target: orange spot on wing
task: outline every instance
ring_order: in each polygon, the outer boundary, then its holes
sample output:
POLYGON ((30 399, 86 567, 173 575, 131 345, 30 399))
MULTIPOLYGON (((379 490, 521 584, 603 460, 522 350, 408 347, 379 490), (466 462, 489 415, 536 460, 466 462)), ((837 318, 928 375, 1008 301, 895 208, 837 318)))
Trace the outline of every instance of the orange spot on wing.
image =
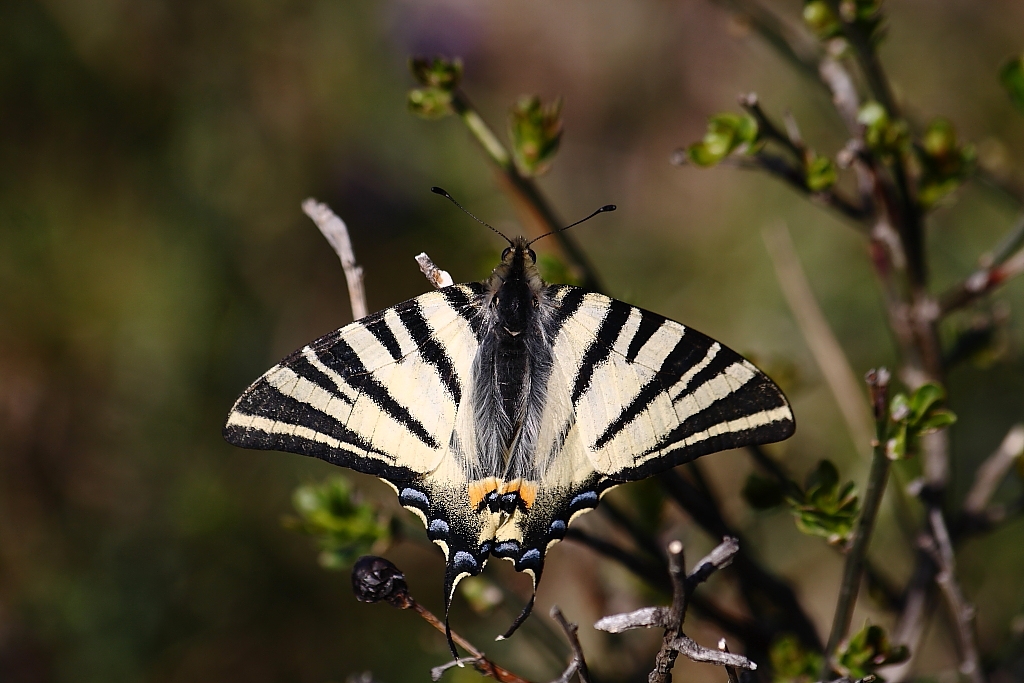
POLYGON ((537 485, 532 482, 522 482, 519 489, 519 493, 527 509, 530 509, 535 501, 537 492, 537 485))
POLYGON ((497 482, 495 478, 491 477, 485 479, 469 482, 468 487, 468 493, 471 507, 475 511, 488 493, 497 489, 497 482))

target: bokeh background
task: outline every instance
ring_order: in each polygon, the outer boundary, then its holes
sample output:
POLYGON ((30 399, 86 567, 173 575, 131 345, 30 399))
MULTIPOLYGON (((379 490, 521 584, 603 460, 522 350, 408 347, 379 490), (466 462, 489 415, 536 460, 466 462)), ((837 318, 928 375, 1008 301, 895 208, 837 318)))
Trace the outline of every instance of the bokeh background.
MULTIPOLYGON (((381 681, 422 680, 447 657, 442 638, 411 614, 353 600, 347 574, 321 569, 311 540, 282 527, 296 486, 335 475, 334 467, 297 456, 236 450, 220 440, 222 420, 236 395, 282 355, 351 319, 342 271, 332 251, 298 206, 307 195, 326 201, 348 222, 373 311, 427 290, 412 255, 425 250, 460 282, 486 276, 503 244, 427 189, 439 184, 506 233, 521 229, 491 167, 457 119, 426 122, 406 112, 409 55, 443 53, 464 58, 466 90, 493 126, 503 131, 509 105, 522 93, 564 97, 565 136, 554 169, 539 182, 562 216, 572 220, 613 201, 620 209, 573 230, 613 295, 693 325, 786 376, 801 429, 771 451, 801 476, 824 456, 838 462, 846 478, 863 481, 866 469, 780 293, 760 230, 785 220, 822 307, 857 372, 895 360, 864 244, 848 225, 768 178, 735 170, 672 167, 671 151, 702 136, 707 115, 734 107, 737 93, 754 90, 776 117, 788 107, 816 149, 833 154, 845 140, 827 98, 724 10, 704 0, 523 0, 501 3, 472 0, 89 0, 5 0, 0 3, 0 680, 15 682, 339 681, 367 669, 381 681)), ((889 31, 881 55, 908 110, 923 119, 944 114, 996 166, 1024 165, 1024 122, 997 83, 998 66, 1023 48, 1024 5, 1016 1, 904 0, 888 3, 889 31)), ((597 617, 652 601, 642 585, 590 551, 566 542, 552 549, 535 622, 558 600, 606 677, 645 670, 658 638, 605 638, 588 627, 597 617)), ((959 497, 977 465, 1024 414, 1023 283, 1012 283, 1002 292, 1011 314, 1003 355, 992 363, 963 365, 949 377, 959 497)), ((841 564, 822 542, 799 535, 788 514, 754 515, 738 495, 750 466, 744 454, 724 453, 704 461, 731 521, 748 531, 760 558, 794 583, 823 631, 830 621, 841 564)), ((978 603, 982 650, 993 655, 1019 638, 1024 607, 1024 524, 1017 522, 962 548, 959 567, 968 595, 978 603)), ((932 216, 929 248, 936 291, 965 274, 1012 224, 1017 206, 971 183, 932 216)), ((406 571, 414 596, 440 611, 442 559, 382 484, 353 473, 360 494, 392 511, 410 531, 386 553, 406 571)), ((489 642, 508 622, 508 613, 477 616, 459 602, 454 623, 500 660, 541 681, 555 677, 560 664, 536 644, 548 638, 539 623, 503 645, 489 642)), ((886 507, 871 554, 893 578, 904 578, 912 563, 886 507)), ((713 542, 669 508, 658 530, 686 542, 694 559, 713 542)), ((948 666, 952 640, 941 618, 928 634, 925 669, 948 666)), ((500 565, 487 573, 516 602, 526 594, 528 581, 500 565)), ((682 663, 682 675, 719 681, 722 672, 682 663)), ((656 493, 626 486, 619 499, 628 506, 656 493)), ((727 578, 708 586, 727 605, 734 597, 727 578)), ((769 4, 797 20, 801 3, 780 0, 769 4)), ((1021 495, 1019 479, 1000 490, 1000 501, 1021 495)), ((711 643, 715 629, 694 626, 692 634, 711 643)), ((604 532, 596 512, 579 521, 604 532)))

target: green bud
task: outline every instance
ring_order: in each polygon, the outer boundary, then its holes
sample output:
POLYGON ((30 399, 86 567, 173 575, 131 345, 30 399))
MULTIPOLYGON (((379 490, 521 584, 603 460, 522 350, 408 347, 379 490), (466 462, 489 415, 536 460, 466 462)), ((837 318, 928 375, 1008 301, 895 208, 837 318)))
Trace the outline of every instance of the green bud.
POLYGON ((866 623, 864 627, 841 644, 836 655, 837 668, 842 675, 855 679, 859 679, 874 674, 879 667, 905 662, 909 657, 909 650, 905 646, 892 644, 883 628, 866 623))
POLYGON ((930 207, 962 184, 973 171, 976 155, 974 147, 970 145, 959 145, 954 126, 947 119, 937 118, 930 123, 924 134, 918 156, 921 167, 921 175, 919 182, 918 198, 923 206, 930 207))
POLYGON ((831 188, 836 182, 838 178, 837 168, 830 158, 821 156, 813 156, 806 166, 806 184, 808 189, 813 192, 820 192, 831 188))
POLYGON ((420 84, 427 87, 450 91, 458 87, 461 81, 463 66, 460 58, 449 59, 442 57, 427 58, 421 57, 414 57, 409 60, 410 69, 413 75, 420 84))
POLYGON ((709 118, 707 131, 701 142, 690 145, 686 151, 691 161, 697 165, 706 167, 713 166, 737 149, 744 145, 751 146, 758 138, 758 125, 754 118, 746 114, 720 113, 709 118))
POLYGON ((451 105, 452 95, 450 91, 434 87, 418 89, 413 89, 409 91, 407 100, 409 109, 412 113, 426 119, 440 119, 454 112, 451 105))
POLYGON ((1012 59, 1005 63, 1001 68, 999 72, 999 79, 1011 100, 1018 110, 1024 113, 1024 55, 1012 59))
POLYGON ((803 18, 808 27, 822 40, 833 38, 841 33, 841 24, 825 0, 812 0, 805 3, 803 11, 803 18))
POLYGON ((874 151, 886 154, 901 152, 910 139, 905 121, 892 121, 888 113, 882 105, 876 102, 869 102, 862 106, 858 114, 858 122, 865 126, 864 135, 866 144, 874 151))
POLYGON ((562 102, 559 98, 549 104, 542 104, 538 96, 523 96, 512 108, 509 118, 509 134, 512 141, 513 155, 517 166, 524 175, 531 176, 539 175, 547 171, 558 149, 562 133, 562 125, 561 112, 562 102))

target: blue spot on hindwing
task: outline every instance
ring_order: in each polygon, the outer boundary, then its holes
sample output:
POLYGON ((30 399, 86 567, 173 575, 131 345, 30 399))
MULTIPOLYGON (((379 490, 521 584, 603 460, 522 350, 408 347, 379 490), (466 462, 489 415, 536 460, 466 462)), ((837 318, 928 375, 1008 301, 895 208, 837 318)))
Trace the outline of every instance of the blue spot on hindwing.
POLYGON ((468 568, 476 569, 477 565, 476 559, 469 553, 465 551, 457 551, 454 556, 452 563, 457 569, 468 568))
POLYGON ((523 554, 520 559, 520 563, 535 563, 540 561, 541 555, 539 549, 530 549, 523 554))
POLYGON ((429 506, 429 498, 422 492, 412 488, 404 488, 400 494, 400 502, 404 505, 412 505, 425 508, 429 506))
POLYGON ((434 519, 429 523, 428 531, 433 534, 438 534, 444 536, 448 536, 450 529, 448 523, 442 519, 434 519))
POLYGON ((576 495, 570 502, 570 508, 581 507, 596 507, 599 498, 597 493, 593 491, 585 491, 576 495))
POLYGON ((550 528, 550 532, 553 534, 558 534, 563 533, 566 529, 566 524, 563 520, 557 519, 551 523, 550 528))

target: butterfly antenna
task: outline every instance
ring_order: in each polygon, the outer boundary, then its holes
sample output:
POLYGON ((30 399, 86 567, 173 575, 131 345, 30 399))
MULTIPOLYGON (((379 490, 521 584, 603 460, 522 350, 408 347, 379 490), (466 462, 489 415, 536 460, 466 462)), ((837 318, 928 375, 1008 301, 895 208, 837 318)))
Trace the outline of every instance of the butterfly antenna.
POLYGON ((499 235, 508 242, 511 247, 514 243, 506 236, 494 227, 480 219, 466 209, 458 202, 446 191, 442 188, 434 186, 435 187, 431 187, 431 192, 442 196, 446 198, 454 204, 465 213, 478 222, 499 235))
POLYGON ((617 209, 616 205, 610 204, 601 207, 586 217, 567 226, 551 231, 531 240, 527 245, 528 246, 543 238, 568 229, 580 224, 588 220, 601 213, 614 211, 617 209))

